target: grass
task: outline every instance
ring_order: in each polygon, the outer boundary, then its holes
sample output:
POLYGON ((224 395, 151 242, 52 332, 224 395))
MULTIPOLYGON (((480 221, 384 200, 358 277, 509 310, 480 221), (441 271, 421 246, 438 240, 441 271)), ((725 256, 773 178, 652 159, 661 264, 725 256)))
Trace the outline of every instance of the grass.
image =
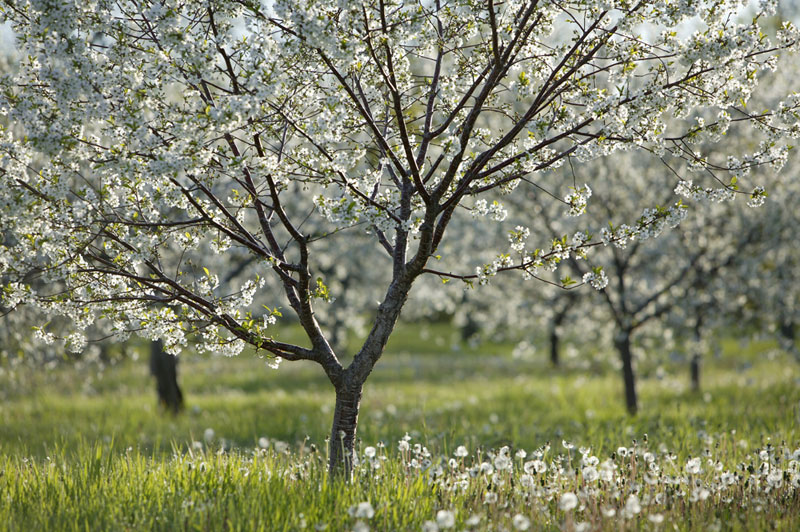
POLYGON ((349 530, 367 524, 374 530, 419 530, 439 512, 453 512, 455 529, 512 530, 529 520, 532 529, 628 529, 720 529, 724 530, 793 529, 800 523, 800 488, 793 487, 792 453, 800 446, 800 368, 766 344, 723 342, 720 356, 708 361, 703 374, 704 394, 689 393, 687 370, 664 361, 666 376, 642 366, 647 377, 639 381, 642 409, 634 419, 625 415, 619 376, 612 370, 549 369, 543 360, 513 360, 509 345, 452 349, 454 333, 443 325, 423 331, 409 325, 398 333, 365 388, 359 430, 362 465, 352 485, 326 481, 325 444, 332 415, 333 391, 321 371, 312 365, 286 363, 276 372, 255 357, 228 359, 185 357, 179 369, 189 407, 177 418, 160 414, 144 360, 127 361, 100 369, 97 365, 36 371, 18 369, 0 379, 0 530, 294 530, 326 526, 328 530, 349 530), (578 446, 588 446, 600 464, 614 456, 614 482, 584 481, 578 446), (541 457, 549 471, 535 478, 536 489, 523 487, 523 464, 550 442, 550 450, 541 457), (495 463, 503 446, 509 446, 514 469, 469 475, 470 467, 495 463), (566 511, 558 507, 563 493, 576 493, 584 508, 566 511), (661 469, 654 485, 648 484, 646 451, 652 454, 661 469), (375 513, 370 519, 349 514, 348 509, 369 500, 375 513), (684 467, 691 457, 702 457, 702 474, 688 475, 684 467), (741 476, 733 486, 720 490, 720 475, 727 470, 741 476), (643 505, 640 513, 623 517, 631 494, 643 505), (447 462, 461 444, 470 452, 453 467, 447 462), (369 445, 378 447, 380 470, 363 453, 369 445), (689 502, 699 484, 711 494, 706 500, 689 502), (409 432, 412 448, 400 453, 397 442, 409 432), (769 472, 785 474, 778 488, 768 482, 769 472), (498 494, 497 503, 484 504, 486 491, 498 494), (426 447, 431 456, 414 452, 413 443, 426 447), (518 448, 529 451, 525 460, 512 457, 518 448), (705 452, 721 464, 721 472, 709 464, 705 452), (630 449, 632 458, 619 457, 618 448, 630 449), (657 492, 667 499, 658 504, 650 502, 657 492), (575 443, 576 450, 564 449, 562 439, 575 443), (766 461, 757 453, 771 445, 766 461), (649 519, 654 515, 665 519, 661 525, 649 519))

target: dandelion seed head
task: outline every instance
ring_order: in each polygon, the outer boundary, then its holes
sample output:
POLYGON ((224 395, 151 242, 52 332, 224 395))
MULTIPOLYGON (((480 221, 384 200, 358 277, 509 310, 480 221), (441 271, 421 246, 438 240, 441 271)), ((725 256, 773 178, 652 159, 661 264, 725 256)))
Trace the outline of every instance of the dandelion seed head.
POLYGON ((375 511, 372 505, 369 501, 365 501, 351 506, 348 510, 349 515, 356 518, 361 519, 370 519, 374 517, 375 511))
POLYGON ((574 493, 570 492, 566 492, 561 495, 559 501, 558 506, 560 510, 567 512, 575 509, 578 505, 578 498, 574 493))
POLYGON ((439 510, 436 515, 436 523, 440 529, 447 529, 451 528, 455 526, 455 515, 453 511, 447 510, 439 510))
POLYGON ((517 530, 524 531, 530 529, 530 520, 525 516, 521 514, 515 514, 512 520, 512 526, 517 530))

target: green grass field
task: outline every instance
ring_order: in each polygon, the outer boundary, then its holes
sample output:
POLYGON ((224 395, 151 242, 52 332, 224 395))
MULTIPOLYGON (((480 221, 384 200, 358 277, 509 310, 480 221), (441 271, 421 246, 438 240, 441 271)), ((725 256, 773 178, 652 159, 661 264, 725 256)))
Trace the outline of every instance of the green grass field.
POLYGON ((361 464, 351 485, 328 481, 325 469, 326 441, 332 416, 333 393, 321 370, 312 365, 286 363, 276 372, 252 355, 229 359, 183 357, 180 369, 188 409, 176 418, 160 413, 145 360, 127 361, 101 370, 96 365, 34 372, 21 369, 0 378, 0 530, 364 530, 423 530, 509 530, 667 530, 712 530, 797 529, 800 520, 800 366, 767 344, 723 343, 722 353, 705 364, 702 395, 688 392, 688 369, 666 363, 666 376, 640 379, 641 413, 633 419, 624 413, 620 377, 610 369, 549 369, 542 358, 514 361, 506 344, 452 350, 453 332, 443 326, 432 327, 420 338, 419 327, 404 326, 365 387, 359 426, 361 464), (410 449, 400 451, 398 442, 408 433, 410 449), (469 455, 453 455, 462 444, 469 455), (576 495, 577 507, 570 508, 571 494, 576 495))

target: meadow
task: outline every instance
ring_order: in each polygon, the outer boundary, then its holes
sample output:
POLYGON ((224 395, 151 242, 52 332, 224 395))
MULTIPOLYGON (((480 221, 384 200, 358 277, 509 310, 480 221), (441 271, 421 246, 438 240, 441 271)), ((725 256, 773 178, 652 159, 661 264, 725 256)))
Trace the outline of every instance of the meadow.
POLYGON ((741 343, 722 338, 719 354, 705 360, 702 393, 689 391, 688 368, 668 359, 642 366, 640 415, 629 417, 625 412, 619 375, 610 365, 597 363, 588 368, 568 359, 558 371, 547 366, 543 352, 525 359, 512 358, 510 345, 496 344, 468 347, 447 326, 403 326, 365 388, 359 427, 359 462, 352 484, 327 478, 326 445, 334 399, 330 385, 317 367, 286 363, 276 372, 252 354, 229 359, 183 356, 179 370, 188 408, 176 418, 159 412, 145 359, 34 371, 21 367, 0 377, 0 530, 568 530, 796 530, 800 523, 800 366, 768 342, 741 343))

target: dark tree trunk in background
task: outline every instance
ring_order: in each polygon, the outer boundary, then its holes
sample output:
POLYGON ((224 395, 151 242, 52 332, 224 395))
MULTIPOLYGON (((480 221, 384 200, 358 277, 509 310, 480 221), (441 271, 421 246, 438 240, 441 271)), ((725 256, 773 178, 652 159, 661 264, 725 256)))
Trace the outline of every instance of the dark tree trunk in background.
POLYGON ((560 366, 559 353, 559 335, 557 334, 555 326, 551 326, 549 344, 550 342, 550 360, 551 364, 554 368, 558 368, 560 366))
POLYGON ((625 392, 625 399, 627 409, 630 415, 635 415, 638 410, 638 404, 635 383, 635 378, 632 364, 631 335, 632 331, 626 330, 620 332, 615 340, 615 346, 620 356, 622 364, 622 370, 625 392))
POLYGON ((691 388, 693 392, 700 392, 701 387, 700 384, 700 362, 701 356, 699 352, 695 352, 691 359, 690 366, 691 388))
POLYGON ((335 352, 341 352, 345 350, 346 346, 346 340, 347 334, 346 327, 342 321, 334 318, 333 321, 334 323, 330 330, 330 344, 334 351, 335 352))
POLYGON ((466 322, 461 328, 460 331, 461 340, 466 342, 473 338, 480 331, 480 327, 477 322, 473 318, 471 313, 467 311, 466 322))
POLYGON ((701 351, 702 328, 703 322, 701 313, 699 313, 696 319, 694 329, 694 334, 695 340, 694 351, 692 354, 690 362, 690 370, 691 388, 693 392, 700 392, 701 387, 700 382, 700 369, 702 355, 701 351))
POLYGON ((102 342, 99 346, 99 356, 100 360, 104 363, 110 363, 111 357, 109 353, 109 347, 108 342, 102 342))
MULTIPOLYGON (((480 331, 480 327, 477 321, 473 317, 473 313, 467 310, 465 323, 461 326, 460 331, 461 340, 464 342, 468 341, 480 331)), ((466 290, 462 295, 462 306, 469 308, 469 299, 466 290)))
MULTIPOLYGON (((335 352, 344 352, 346 348, 348 332, 346 320, 347 313, 343 310, 347 305, 347 295, 349 291, 352 280, 350 276, 346 276, 340 280, 340 294, 332 304, 332 315, 329 319, 330 323, 329 340, 331 346, 335 352)), ((321 269, 321 272, 324 277, 335 277, 335 267, 321 269)))
POLYGON ((345 381, 336 389, 336 400, 332 428, 329 445, 329 470, 333 473, 343 473, 348 482, 351 478, 355 455, 356 432, 363 384, 345 381))
POLYGON ((796 342, 796 335, 794 323, 789 321, 783 321, 780 325, 780 332, 784 338, 792 342, 796 342))
POLYGON ((177 357, 164 352, 163 344, 160 340, 151 342, 150 351, 150 368, 151 374, 156 378, 157 391, 160 404, 168 411, 176 415, 183 407, 183 395, 177 381, 177 357))
POLYGON ((552 366, 556 368, 560 366, 560 359, 559 355, 560 351, 560 333, 559 329, 566 317, 567 313, 567 309, 566 308, 556 313, 551 323, 549 339, 550 349, 550 361, 552 366))
POLYGON ((783 348, 794 356, 800 362, 800 350, 798 350, 796 342, 796 329, 794 320, 788 319, 790 320, 783 319, 779 326, 779 332, 782 337, 781 343, 783 348))

